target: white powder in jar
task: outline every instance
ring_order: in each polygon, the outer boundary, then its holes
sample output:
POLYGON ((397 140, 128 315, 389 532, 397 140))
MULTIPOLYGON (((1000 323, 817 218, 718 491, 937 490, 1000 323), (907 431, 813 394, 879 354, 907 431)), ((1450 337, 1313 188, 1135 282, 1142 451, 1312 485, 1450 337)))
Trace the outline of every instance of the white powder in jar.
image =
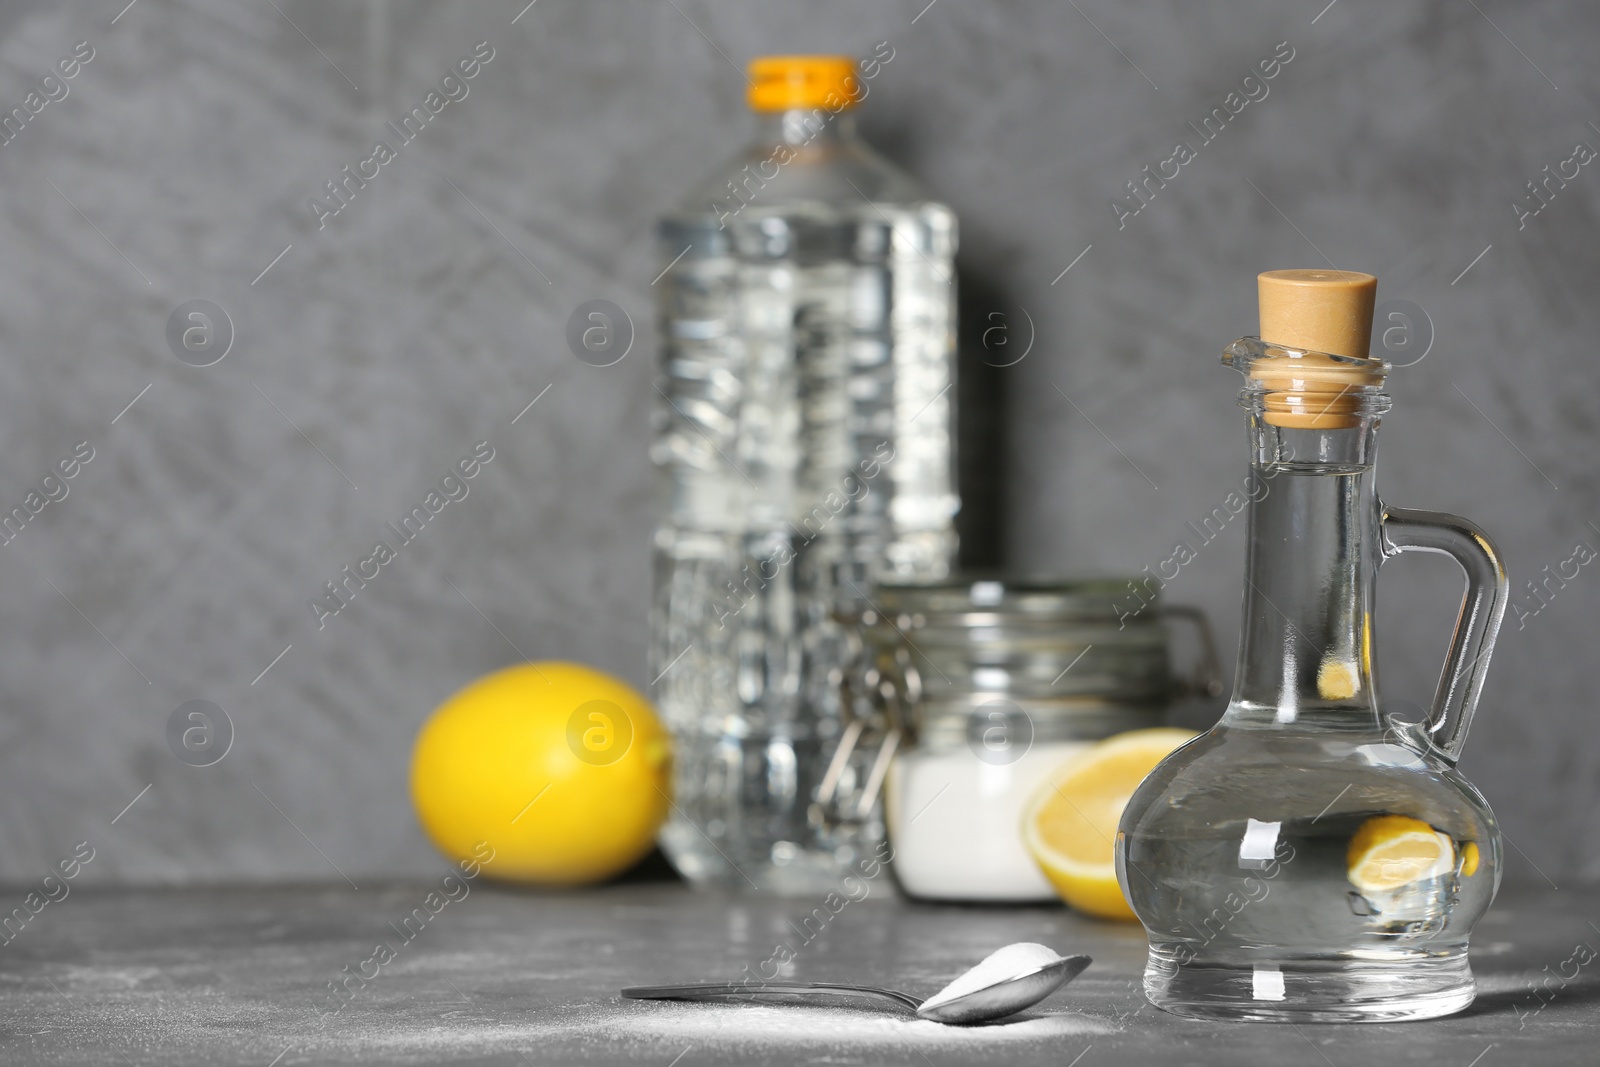
POLYGON ((1026 804, 1054 770, 1094 742, 1086 741, 1037 742, 1012 763, 999 765, 984 762, 964 746, 945 751, 912 750, 895 757, 886 782, 886 816, 894 853, 893 866, 900 884, 914 896, 935 899, 1002 901, 1056 900, 1056 894, 1023 844, 1021 825, 1026 804))

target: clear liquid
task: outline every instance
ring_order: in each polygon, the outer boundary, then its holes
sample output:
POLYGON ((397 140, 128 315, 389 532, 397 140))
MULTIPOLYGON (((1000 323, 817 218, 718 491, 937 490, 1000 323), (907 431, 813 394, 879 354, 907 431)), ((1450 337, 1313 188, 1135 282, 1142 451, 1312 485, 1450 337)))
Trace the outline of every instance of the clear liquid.
POLYGON ((1392 889, 1358 888, 1350 882, 1347 850, 1352 837, 1366 820, 1386 813, 1372 812, 1286 822, 1273 837, 1275 848, 1263 861, 1241 863, 1240 849, 1248 824, 1218 827, 1214 837, 1176 842, 1146 836, 1130 842, 1130 850, 1144 858, 1128 875, 1137 883, 1146 865, 1160 865, 1161 883, 1142 892, 1136 885, 1132 889, 1165 918, 1173 941, 1215 953, 1237 952, 1243 959, 1253 947, 1266 945, 1295 954, 1314 954, 1333 944, 1350 950, 1363 945, 1378 948, 1430 941, 1444 930, 1461 899, 1464 841, 1452 841, 1453 857, 1445 868, 1392 889))
MULTIPOLYGON (((659 283, 663 373, 653 453, 664 499, 656 536, 652 642, 656 699, 676 737, 675 812, 661 840, 677 865, 691 880, 799 892, 830 885, 881 830, 870 824, 838 828, 812 802, 841 728, 839 688, 854 642, 841 621, 859 610, 874 579, 944 577, 954 554, 952 285, 953 217, 937 203, 905 207, 863 202, 844 206, 812 202, 747 206, 720 228, 714 215, 671 218, 661 226, 664 258, 689 250, 659 283)), ((858 759, 840 782, 844 798, 860 787, 863 770, 858 759)))
POLYGON ((1145 990, 1155 1004, 1182 1014, 1231 1018, 1357 1019, 1422 1017, 1457 1010, 1473 996, 1466 954, 1469 931, 1492 902, 1499 878, 1499 836, 1483 799, 1454 771, 1405 741, 1406 726, 1383 730, 1345 709, 1308 713, 1295 724, 1274 723, 1262 711, 1235 707, 1226 722, 1158 767, 1131 799, 1116 843, 1119 877, 1152 942, 1145 990), (1422 869, 1400 868, 1403 883, 1379 890, 1352 880, 1351 843, 1370 818, 1403 815, 1430 827, 1449 842, 1438 863, 1422 869))

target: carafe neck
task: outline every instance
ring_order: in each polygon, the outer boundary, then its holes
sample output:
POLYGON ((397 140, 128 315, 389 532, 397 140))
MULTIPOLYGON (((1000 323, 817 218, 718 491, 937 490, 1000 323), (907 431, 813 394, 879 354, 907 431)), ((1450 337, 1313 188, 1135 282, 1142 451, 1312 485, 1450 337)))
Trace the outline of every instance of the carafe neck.
POLYGON ((1330 719, 1342 722, 1377 717, 1372 652, 1373 587, 1380 552, 1379 509, 1372 483, 1377 416, 1364 413, 1350 419, 1355 425, 1332 429, 1296 429, 1274 425, 1257 409, 1250 417, 1252 445, 1247 565, 1240 651, 1230 717, 1277 723, 1330 719))

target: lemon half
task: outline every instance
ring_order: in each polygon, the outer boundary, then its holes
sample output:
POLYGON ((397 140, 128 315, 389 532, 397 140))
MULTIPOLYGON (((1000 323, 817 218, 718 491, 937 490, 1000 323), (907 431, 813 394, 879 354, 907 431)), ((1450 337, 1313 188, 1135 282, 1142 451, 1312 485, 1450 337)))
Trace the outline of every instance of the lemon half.
POLYGON ((1153 728, 1115 735, 1076 755, 1051 774, 1030 801, 1022 824, 1026 847, 1062 898, 1075 909, 1100 917, 1128 920, 1136 918, 1124 897, 1115 873, 1113 844, 1123 810, 1140 783, 1167 755, 1197 735, 1192 730, 1153 728))
POLYGON ((1407 816, 1388 814, 1366 819, 1352 838, 1347 852, 1348 878, 1362 892, 1388 892, 1425 879, 1441 876, 1453 870, 1455 863, 1455 846, 1449 837, 1423 821, 1407 816))

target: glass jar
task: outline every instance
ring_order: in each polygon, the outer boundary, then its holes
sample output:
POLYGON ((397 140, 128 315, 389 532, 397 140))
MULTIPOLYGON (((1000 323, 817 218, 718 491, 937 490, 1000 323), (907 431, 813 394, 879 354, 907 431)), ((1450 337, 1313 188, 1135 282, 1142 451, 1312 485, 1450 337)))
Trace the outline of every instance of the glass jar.
POLYGON ((1167 708, 1179 695, 1220 692, 1220 676, 1209 628, 1198 610, 1161 606, 1144 580, 1112 579, 1068 581, 967 579, 937 583, 879 585, 862 623, 863 653, 855 694, 876 711, 883 742, 862 787, 870 798, 882 781, 893 869, 902 888, 915 897, 983 901, 1052 900, 1056 895, 1023 845, 1021 822, 1030 797, 1063 761, 1109 735, 1161 724, 1167 708), (1181 680, 1172 671, 1167 622, 1177 617, 1197 625, 1201 655, 1194 679, 1181 680), (1145 591, 1142 598, 1130 597, 1130 586, 1145 591))

